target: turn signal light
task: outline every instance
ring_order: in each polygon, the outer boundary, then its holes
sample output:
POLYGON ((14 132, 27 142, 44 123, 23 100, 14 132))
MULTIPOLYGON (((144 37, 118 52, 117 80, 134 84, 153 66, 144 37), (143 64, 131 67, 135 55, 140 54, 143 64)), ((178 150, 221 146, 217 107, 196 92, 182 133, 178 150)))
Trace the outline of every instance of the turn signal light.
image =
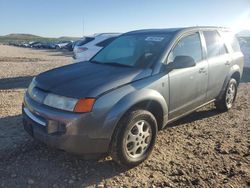
POLYGON ((91 112, 94 104, 95 100, 94 98, 86 98, 84 99, 79 99, 76 104, 74 110, 74 112, 91 112))

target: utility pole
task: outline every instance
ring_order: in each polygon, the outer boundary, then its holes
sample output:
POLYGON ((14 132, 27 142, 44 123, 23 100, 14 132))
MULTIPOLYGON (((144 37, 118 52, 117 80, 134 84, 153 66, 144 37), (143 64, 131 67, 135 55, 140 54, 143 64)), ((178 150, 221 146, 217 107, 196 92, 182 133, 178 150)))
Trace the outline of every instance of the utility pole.
POLYGON ((84 37, 84 18, 83 16, 82 23, 82 37, 84 37))

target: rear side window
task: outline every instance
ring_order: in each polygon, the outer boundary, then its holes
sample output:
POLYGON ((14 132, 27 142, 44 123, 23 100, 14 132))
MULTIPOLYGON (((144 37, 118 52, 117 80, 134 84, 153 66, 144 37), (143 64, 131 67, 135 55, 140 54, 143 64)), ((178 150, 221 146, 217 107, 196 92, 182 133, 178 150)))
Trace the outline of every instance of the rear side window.
POLYGON ((113 37, 109 38, 103 41, 96 44, 96 46, 103 47, 107 46, 108 44, 112 42, 115 38, 118 38, 116 37, 113 37))
POLYGON ((240 47, 239 43, 237 39, 234 34, 228 31, 221 32, 223 33, 223 39, 224 41, 229 43, 232 47, 233 51, 237 52, 241 50, 240 47))
POLYGON ((203 32, 205 39, 207 48, 207 52, 208 58, 214 57, 228 53, 227 52, 224 42, 222 40, 217 32, 218 31, 205 31, 203 32))
POLYGON ((198 62, 202 60, 202 49, 199 34, 197 33, 190 35, 182 38, 177 44, 170 54, 170 61, 173 62, 176 56, 188 56, 192 57, 195 61, 196 62, 198 62))

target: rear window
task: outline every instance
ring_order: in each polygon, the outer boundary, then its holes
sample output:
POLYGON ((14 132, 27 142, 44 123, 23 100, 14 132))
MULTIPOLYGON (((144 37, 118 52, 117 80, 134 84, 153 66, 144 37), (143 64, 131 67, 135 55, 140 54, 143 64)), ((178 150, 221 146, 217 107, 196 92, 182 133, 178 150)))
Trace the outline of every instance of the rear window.
POLYGON ((115 39, 118 37, 112 37, 110 38, 109 38, 96 44, 96 46, 103 47, 107 46, 109 44, 115 39))
POLYGON ((239 43, 237 39, 233 33, 228 31, 221 32, 223 33, 223 39, 227 44, 228 42, 230 46, 231 45, 233 50, 237 52, 241 50, 240 47, 239 43))
POLYGON ((76 42, 75 46, 81 46, 86 44, 92 41, 93 40, 95 39, 92 37, 85 37, 85 38, 76 42))
POLYGON ((214 57, 228 53, 227 52, 224 42, 221 39, 217 31, 205 31, 203 32, 205 39, 207 48, 207 52, 208 58, 214 57))

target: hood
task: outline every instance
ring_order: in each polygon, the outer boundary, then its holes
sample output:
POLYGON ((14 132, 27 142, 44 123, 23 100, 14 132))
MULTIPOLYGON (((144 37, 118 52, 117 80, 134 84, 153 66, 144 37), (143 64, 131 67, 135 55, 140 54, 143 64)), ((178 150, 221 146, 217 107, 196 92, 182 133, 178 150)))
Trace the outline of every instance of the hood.
POLYGON ((147 77, 151 75, 152 71, 151 69, 139 69, 127 67, 123 67, 107 65, 96 64, 88 62, 82 62, 65 66, 48 71, 40 74, 36 77, 37 87, 49 92, 63 96, 77 98, 92 97, 96 97, 101 94, 108 91, 121 86, 138 80, 147 77))

